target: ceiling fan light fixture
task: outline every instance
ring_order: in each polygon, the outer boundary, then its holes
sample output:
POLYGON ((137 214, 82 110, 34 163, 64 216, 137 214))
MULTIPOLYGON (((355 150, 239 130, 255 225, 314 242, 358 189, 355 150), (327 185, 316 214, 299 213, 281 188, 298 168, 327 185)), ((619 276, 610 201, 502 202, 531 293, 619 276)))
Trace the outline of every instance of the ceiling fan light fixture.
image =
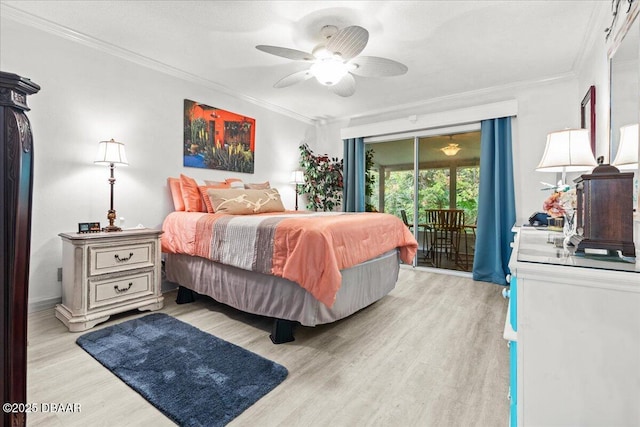
POLYGON ((454 156, 462 149, 455 143, 451 143, 447 145, 447 146, 440 149, 447 156, 454 156))
POLYGON ((316 59, 321 60, 327 59, 332 57, 333 53, 327 49, 325 45, 323 44, 317 46, 312 50, 312 54, 316 59))
POLYGON ((335 56, 319 60, 311 66, 310 71, 317 80, 320 83, 327 86, 331 86, 339 82, 348 72, 348 67, 342 60, 335 56))
POLYGON ((407 73, 408 69, 406 65, 390 59, 372 56, 359 56, 365 48, 369 39, 369 33, 365 28, 355 25, 345 27, 339 30, 335 25, 326 25, 321 28, 320 34, 324 40, 313 49, 312 53, 284 47, 265 45, 257 45, 256 49, 266 53, 297 61, 304 61, 311 66, 304 70, 297 71, 282 78, 274 84, 274 88, 284 88, 311 78, 315 77, 320 84, 328 87, 330 92, 342 97, 349 97, 355 93, 356 81, 354 76, 365 77, 384 77, 399 76, 407 73))

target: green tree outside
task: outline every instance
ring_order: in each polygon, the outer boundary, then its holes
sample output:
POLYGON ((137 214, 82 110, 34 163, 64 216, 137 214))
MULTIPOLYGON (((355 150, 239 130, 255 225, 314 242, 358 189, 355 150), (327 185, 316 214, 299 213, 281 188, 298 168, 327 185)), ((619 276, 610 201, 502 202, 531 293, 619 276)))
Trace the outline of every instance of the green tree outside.
MULTIPOLYGON (((448 209, 450 196, 450 169, 429 169, 420 171, 418 177, 419 182, 418 209, 422 220, 426 209, 448 209)), ((413 223, 413 201, 414 179, 413 171, 392 171, 385 179, 385 189, 384 212, 400 217, 400 211, 405 209, 410 223, 413 223)), ((477 213, 479 186, 479 166, 457 168, 457 176, 456 183, 457 187, 456 206, 450 208, 463 209, 465 213, 465 223, 474 224, 477 219, 477 213)), ((376 187, 369 201, 374 206, 379 206, 379 194, 376 187)), ((377 171, 373 173, 375 182, 379 182, 379 175, 377 171)))

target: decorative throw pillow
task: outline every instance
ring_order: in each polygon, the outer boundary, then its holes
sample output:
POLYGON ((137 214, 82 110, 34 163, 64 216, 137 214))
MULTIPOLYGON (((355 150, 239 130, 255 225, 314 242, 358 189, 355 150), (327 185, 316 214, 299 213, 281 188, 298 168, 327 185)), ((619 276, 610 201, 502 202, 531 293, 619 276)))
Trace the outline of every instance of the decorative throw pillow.
POLYGON ((231 188, 238 189, 242 189, 244 188, 244 184, 242 180, 238 178, 228 178, 224 181, 229 184, 231 188))
POLYGON ((247 189, 271 189, 269 181, 267 181, 263 183, 248 183, 244 184, 244 188, 247 189))
POLYGON ((180 177, 180 185, 185 207, 184 211, 191 212, 203 212, 203 209, 200 192, 196 180, 185 175, 181 174, 180 177))
POLYGON ((175 211, 184 211, 185 207, 183 198, 181 190, 181 183, 180 178, 169 177, 167 180, 168 186, 170 190, 175 211))
POLYGON ((228 185, 229 184, 225 181, 213 181, 205 180, 205 185, 210 186, 228 185))
POLYGON ((225 184, 230 188, 236 188, 240 189, 244 188, 244 185, 242 179, 236 178, 229 178, 224 181, 220 182, 221 181, 211 181, 205 180, 205 184, 208 185, 218 185, 225 184))
POLYGON ((207 192, 212 203, 213 208, 216 213, 241 214, 251 214, 273 212, 282 212, 285 210, 281 200, 280 195, 276 189, 257 190, 251 189, 208 189, 207 192))
POLYGON ((230 188, 229 184, 225 183, 226 182, 222 182, 214 185, 199 186, 199 190, 202 197, 202 201, 203 205, 206 209, 206 213, 214 213, 215 211, 212 205, 211 200, 208 195, 207 192, 208 189, 228 189, 230 188))

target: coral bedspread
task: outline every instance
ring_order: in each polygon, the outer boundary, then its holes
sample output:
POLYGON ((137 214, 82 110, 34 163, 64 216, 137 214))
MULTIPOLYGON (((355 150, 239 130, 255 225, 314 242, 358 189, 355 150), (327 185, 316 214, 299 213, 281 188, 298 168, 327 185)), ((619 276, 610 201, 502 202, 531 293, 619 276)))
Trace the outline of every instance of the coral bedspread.
POLYGON ((410 265, 419 245, 402 221, 393 215, 382 213, 303 213, 297 212, 248 215, 211 214, 194 212, 172 212, 163 223, 162 250, 168 253, 179 253, 197 256, 244 269, 285 278, 299 284, 327 307, 332 307, 341 283, 340 271, 376 257, 397 247, 403 262, 410 265))

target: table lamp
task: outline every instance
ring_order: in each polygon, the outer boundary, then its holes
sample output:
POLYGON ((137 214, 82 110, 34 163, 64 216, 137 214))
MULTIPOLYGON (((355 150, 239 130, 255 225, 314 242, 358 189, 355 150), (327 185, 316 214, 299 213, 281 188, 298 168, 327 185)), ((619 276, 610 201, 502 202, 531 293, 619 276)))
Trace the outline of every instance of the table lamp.
POLYGON ((566 177, 566 172, 575 172, 589 170, 597 166, 597 164, 590 146, 589 129, 564 129, 566 130, 552 132, 548 134, 545 150, 542 158, 535 171, 542 172, 562 172, 562 185, 565 185, 566 177))
POLYGON ((299 186, 303 184, 304 184, 304 178, 303 171, 299 170, 297 170, 292 172, 291 176, 290 183, 295 185, 296 200, 295 201, 295 209, 297 212, 298 208, 298 202, 299 186))
POLYGON ((110 208, 107 215, 109 225, 101 230, 107 232, 121 231, 121 228, 115 225, 114 222, 116 218, 116 212, 114 208, 114 185, 115 181, 114 174, 115 164, 128 165, 123 143, 117 142, 112 139, 108 141, 100 141, 98 147, 97 153, 94 162, 96 164, 108 164, 110 168, 110 176, 109 180, 110 188, 110 208))
POLYGON ((620 170, 629 170, 638 169, 638 150, 639 128, 639 124, 630 124, 632 125, 627 125, 620 128, 620 137, 618 149, 615 159, 612 164, 614 166, 620 170))

